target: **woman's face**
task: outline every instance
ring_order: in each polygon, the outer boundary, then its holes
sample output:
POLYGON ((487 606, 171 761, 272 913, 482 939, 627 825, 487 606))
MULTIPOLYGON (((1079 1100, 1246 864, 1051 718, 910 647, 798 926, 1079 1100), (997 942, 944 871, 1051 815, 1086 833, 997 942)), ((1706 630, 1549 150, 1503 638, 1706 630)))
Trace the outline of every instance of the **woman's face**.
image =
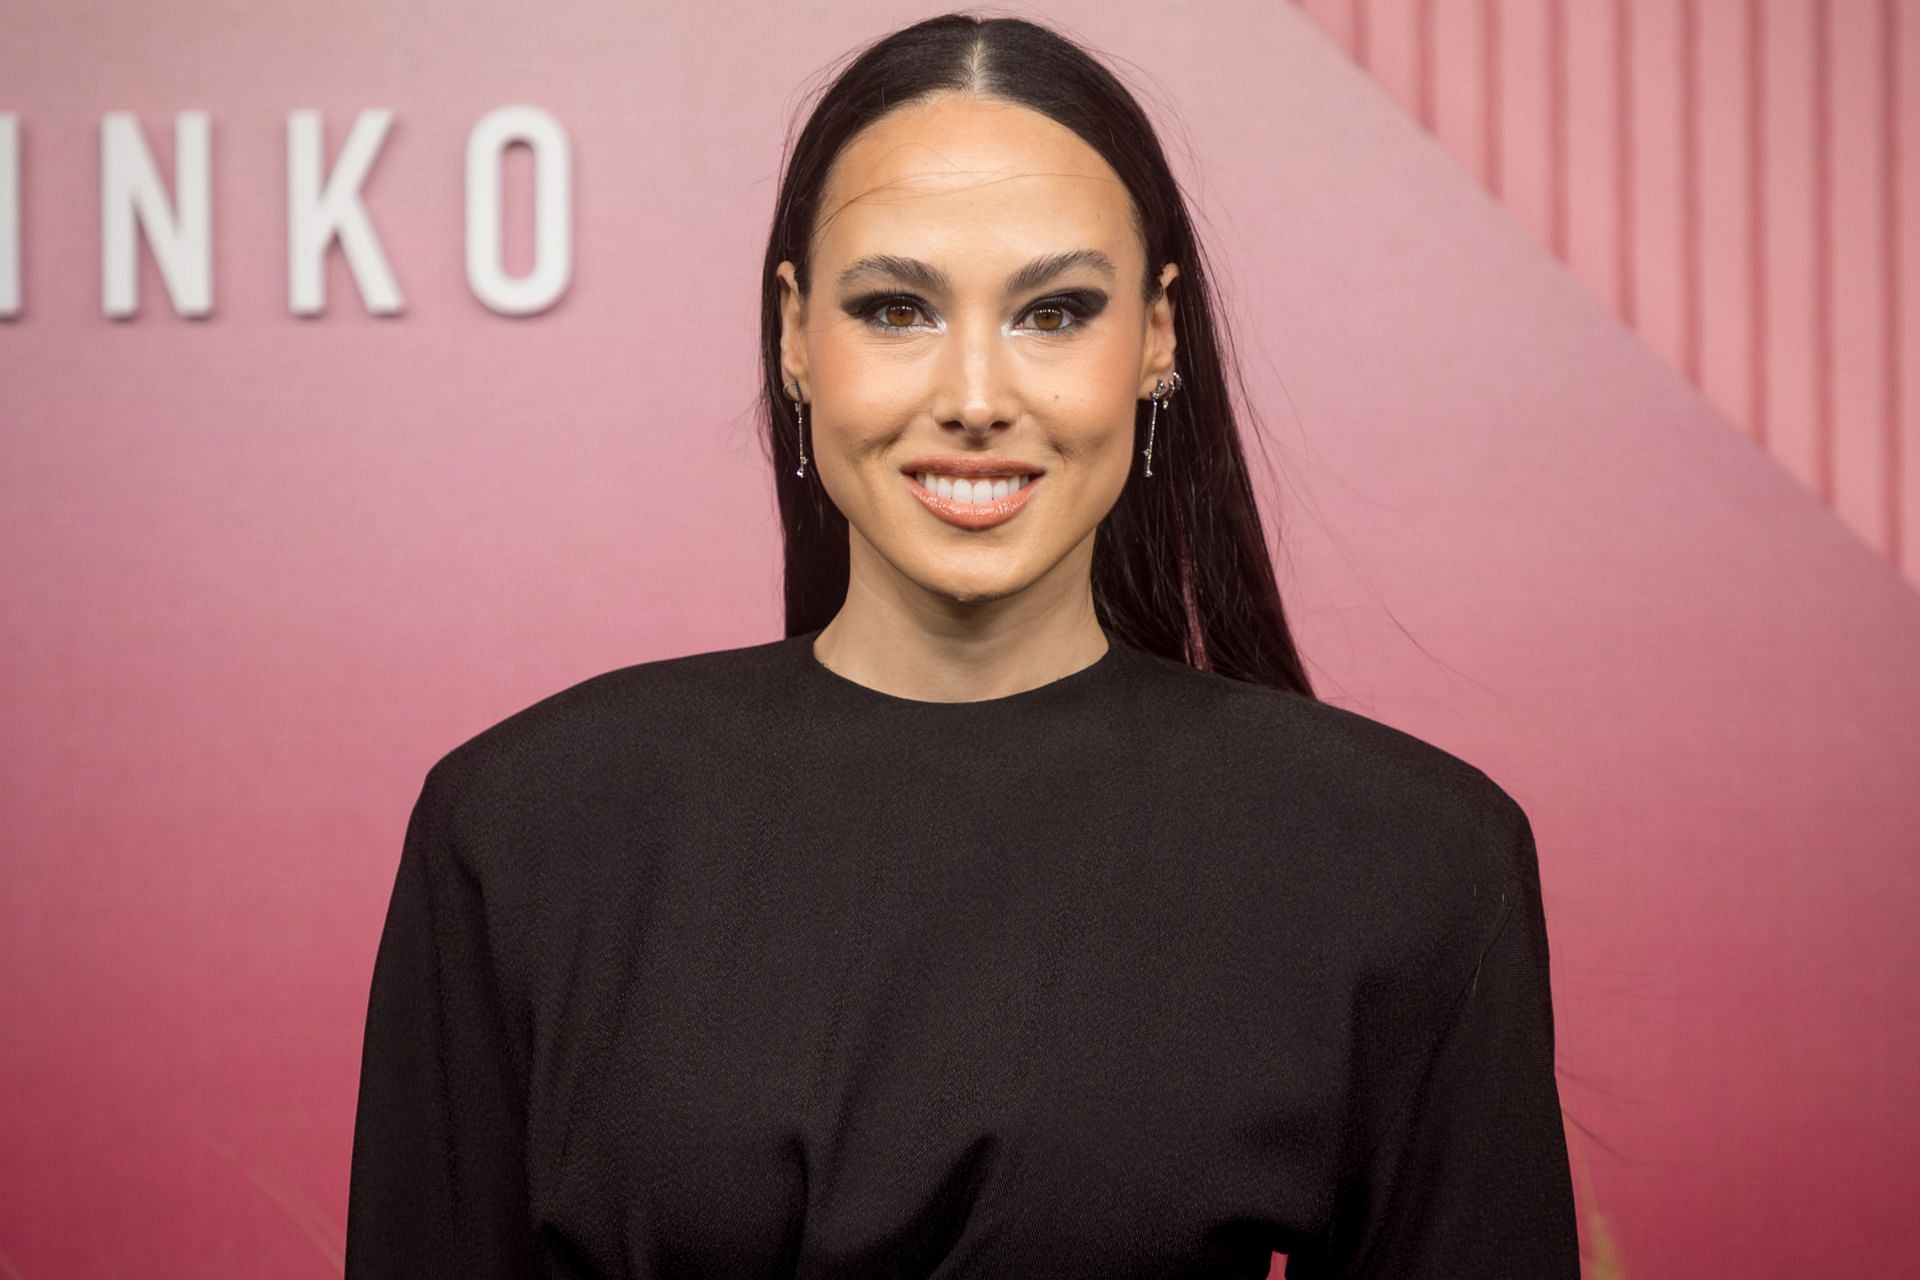
MULTIPOLYGON (((1011 598, 1056 601, 1088 592, 1094 534, 1138 462, 1133 445, 1136 406, 1173 367, 1172 302, 1165 294, 1149 308, 1141 300, 1144 257, 1124 185, 1099 154, 1064 127, 1024 107, 959 95, 902 107, 873 124, 844 149, 827 182, 813 247, 812 294, 801 307, 791 262, 784 262, 782 370, 803 391, 808 462, 851 527, 850 566, 856 590, 881 590, 966 603, 1011 598), (919 480, 984 461, 999 475, 1038 472, 1022 495, 1005 477, 990 491, 1013 502, 961 507, 951 479, 919 480)), ((1159 274, 1164 287, 1178 272, 1167 263, 1159 274)))

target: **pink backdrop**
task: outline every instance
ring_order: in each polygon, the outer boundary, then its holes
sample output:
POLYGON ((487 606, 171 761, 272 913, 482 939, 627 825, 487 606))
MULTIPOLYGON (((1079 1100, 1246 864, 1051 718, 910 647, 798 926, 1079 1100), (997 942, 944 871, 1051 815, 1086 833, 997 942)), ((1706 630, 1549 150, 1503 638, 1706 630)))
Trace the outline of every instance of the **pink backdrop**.
MULTIPOLYGON (((754 5, 121 3, 71 0, 9 12, 0 46, 0 110, 19 113, 23 151, 24 310, 0 329, 3 889, 0 918, 0 1276, 321 1276, 339 1274, 352 1110, 369 971, 409 804, 438 753, 533 699, 611 666, 777 636, 777 526, 752 424, 758 271, 783 131, 817 72, 849 48, 936 7, 862 2, 769 17, 754 5), (573 138, 574 282, 553 311, 507 320, 473 300, 462 271, 463 142, 480 115, 522 101, 551 111, 573 138), (100 315, 99 117, 133 110, 170 182, 176 111, 213 114, 214 307, 209 319, 181 320, 143 251, 137 318, 100 315), (330 157, 362 108, 397 112, 365 199, 407 305, 399 317, 369 316, 336 250, 321 318, 287 314, 286 113, 324 111, 330 157)), ((1020 6, 1111 53, 1162 123, 1219 273, 1271 466, 1264 479, 1301 641, 1326 697, 1434 740, 1488 769, 1534 817, 1553 949, 1561 1071, 1590 1275, 1891 1274, 1915 1249, 1919 845, 1920 601, 1908 584, 1589 293, 1298 9, 1280 3, 1108 4, 1020 6)), ((508 268, 530 264, 529 166, 517 151, 506 168, 508 268)))
POLYGON ((1911 0, 1293 0, 1631 329, 1855 531, 1920 586, 1920 180, 1920 7, 1911 0))

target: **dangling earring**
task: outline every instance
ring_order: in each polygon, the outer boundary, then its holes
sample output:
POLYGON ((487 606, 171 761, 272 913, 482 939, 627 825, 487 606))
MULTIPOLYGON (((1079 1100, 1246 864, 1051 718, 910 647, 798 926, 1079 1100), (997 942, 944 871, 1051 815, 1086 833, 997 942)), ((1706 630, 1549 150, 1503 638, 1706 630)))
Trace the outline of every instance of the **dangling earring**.
POLYGON ((799 397, 798 383, 789 384, 791 397, 794 402, 799 438, 800 464, 794 475, 804 478, 807 459, 805 454, 804 435, 804 403, 799 397))
POLYGON ((1152 405, 1150 416, 1149 443, 1143 451, 1145 459, 1145 476, 1152 477, 1151 458, 1158 411, 1164 404, 1168 404, 1181 386, 1182 380, 1178 372, 1174 371, 1170 375, 1171 381, 1157 379, 1155 388, 1150 398, 1152 405))

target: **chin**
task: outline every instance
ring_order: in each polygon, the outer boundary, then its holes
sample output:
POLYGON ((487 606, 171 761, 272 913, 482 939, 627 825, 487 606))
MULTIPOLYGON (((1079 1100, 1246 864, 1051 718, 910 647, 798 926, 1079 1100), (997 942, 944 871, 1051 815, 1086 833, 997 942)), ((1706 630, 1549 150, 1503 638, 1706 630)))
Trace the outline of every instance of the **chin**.
POLYGON ((983 566, 979 571, 971 572, 934 568, 922 573, 912 575, 920 586, 930 593, 964 604, 975 604, 1009 597, 1028 587, 1034 579, 1032 575, 1002 565, 997 567, 983 566))
POLYGON ((977 605, 1009 597, 1017 593, 1020 588, 1012 587, 1003 590, 981 591, 942 588, 936 587, 935 592, 954 603, 964 605, 977 605))

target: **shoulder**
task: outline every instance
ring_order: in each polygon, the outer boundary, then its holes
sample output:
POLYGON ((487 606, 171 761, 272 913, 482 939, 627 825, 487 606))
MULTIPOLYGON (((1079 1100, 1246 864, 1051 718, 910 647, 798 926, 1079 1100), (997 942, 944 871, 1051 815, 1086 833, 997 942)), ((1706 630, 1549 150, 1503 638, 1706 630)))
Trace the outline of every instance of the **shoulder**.
POLYGON ((1510 884, 1535 884, 1537 871, 1529 818, 1517 800, 1479 766, 1442 746, 1369 715, 1311 698, 1210 673, 1150 654, 1160 673, 1153 710, 1156 736, 1166 744, 1167 759, 1194 762, 1221 802, 1257 813, 1278 832, 1286 832, 1284 873, 1322 877, 1328 892, 1395 902, 1402 910, 1385 912, 1399 924, 1411 924, 1401 911, 1444 919, 1470 933, 1483 930, 1489 903, 1500 904, 1510 884))
POLYGON ((1287 918, 1298 942, 1319 964, 1349 982, 1357 1003, 1391 1011, 1376 1031, 1365 1032, 1379 1054, 1393 1054, 1398 1046, 1430 1043, 1496 939, 1522 917, 1537 933, 1542 916, 1536 849, 1529 817, 1516 798, 1476 764, 1424 738, 1368 715, 1318 700, 1194 671, 1180 700, 1203 707, 1196 716, 1174 715, 1182 749, 1202 751, 1214 777, 1234 778, 1225 801, 1258 817, 1259 829, 1246 831, 1252 852, 1241 883, 1258 887, 1258 902, 1298 904, 1287 918))
POLYGON ((669 785, 690 756, 701 755, 701 744, 730 738, 742 713, 767 702, 776 690, 781 642, 775 642, 654 659, 595 673, 519 707, 447 749, 430 767, 425 789, 443 797, 456 824, 474 828, 505 816, 560 809, 635 786, 639 779, 656 791, 669 785))
POLYGON ((1367 714, 1308 697, 1199 670, 1157 655, 1143 654, 1156 673, 1154 698, 1144 708, 1178 754, 1210 757, 1234 766, 1222 772, 1253 787, 1284 790, 1290 798, 1335 812, 1366 813, 1402 825, 1419 819, 1503 838, 1526 818, 1515 798, 1476 764, 1433 742, 1367 714))

